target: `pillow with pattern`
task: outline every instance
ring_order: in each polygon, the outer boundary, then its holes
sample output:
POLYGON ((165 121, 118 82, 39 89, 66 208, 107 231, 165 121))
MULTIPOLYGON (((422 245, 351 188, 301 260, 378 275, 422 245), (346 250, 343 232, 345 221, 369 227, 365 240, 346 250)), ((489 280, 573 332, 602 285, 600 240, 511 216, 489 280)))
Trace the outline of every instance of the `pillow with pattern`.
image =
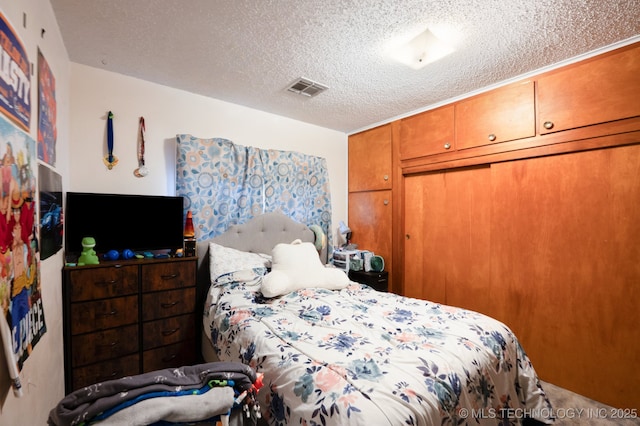
POLYGON ((265 254, 253 253, 243 251, 223 246, 216 243, 210 243, 209 247, 210 277, 212 285, 223 285, 232 282, 259 283, 260 279, 266 272, 271 263, 271 257, 265 254))

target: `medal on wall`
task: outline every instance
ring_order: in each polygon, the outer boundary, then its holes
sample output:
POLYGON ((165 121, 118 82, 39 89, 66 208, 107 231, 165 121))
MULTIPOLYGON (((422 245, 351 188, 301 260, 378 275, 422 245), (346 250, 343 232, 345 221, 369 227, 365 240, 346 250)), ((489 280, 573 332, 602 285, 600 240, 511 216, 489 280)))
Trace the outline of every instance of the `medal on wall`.
POLYGON ((144 177, 148 174, 148 170, 145 165, 145 161, 144 157, 145 153, 145 133, 146 131, 144 117, 140 117, 139 122, 139 127, 138 150, 138 168, 134 172, 135 177, 144 177))
POLYGON ((108 169, 110 170, 117 165, 118 159, 113 153, 114 144, 113 127, 113 113, 109 110, 107 121, 107 142, 108 152, 107 156, 105 156, 103 160, 108 169))

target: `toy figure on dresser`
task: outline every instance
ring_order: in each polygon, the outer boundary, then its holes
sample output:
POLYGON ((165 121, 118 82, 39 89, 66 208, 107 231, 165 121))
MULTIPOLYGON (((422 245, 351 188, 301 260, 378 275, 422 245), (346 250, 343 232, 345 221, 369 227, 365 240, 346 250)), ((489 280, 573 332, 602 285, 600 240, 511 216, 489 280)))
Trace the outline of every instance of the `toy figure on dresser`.
POLYGON ((82 245, 83 249, 77 263, 79 267, 80 266, 85 265, 99 264, 99 259, 96 253, 93 249, 96 243, 94 237, 84 237, 82 240, 82 245))

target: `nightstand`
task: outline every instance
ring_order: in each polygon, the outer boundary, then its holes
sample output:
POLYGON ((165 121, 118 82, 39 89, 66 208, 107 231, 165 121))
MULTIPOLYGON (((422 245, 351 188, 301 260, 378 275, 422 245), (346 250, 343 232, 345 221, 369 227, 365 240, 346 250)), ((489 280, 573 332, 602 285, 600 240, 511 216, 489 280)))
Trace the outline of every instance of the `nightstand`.
POLYGON ((371 272, 350 270, 348 274, 350 279, 357 282, 368 285, 374 289, 379 291, 386 292, 388 291, 388 272, 386 271, 377 272, 369 271, 371 272))

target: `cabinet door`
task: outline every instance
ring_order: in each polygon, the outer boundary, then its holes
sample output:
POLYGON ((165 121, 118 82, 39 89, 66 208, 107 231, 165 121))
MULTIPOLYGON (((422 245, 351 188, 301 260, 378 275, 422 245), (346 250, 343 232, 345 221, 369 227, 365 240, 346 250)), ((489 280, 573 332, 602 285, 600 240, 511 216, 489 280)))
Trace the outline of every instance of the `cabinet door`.
POLYGON ((626 118, 640 116, 640 45, 561 69, 538 78, 538 130, 543 134, 626 118))
POLYGON ((409 117, 402 119, 400 123, 400 140, 399 145, 400 155, 400 159, 403 160, 442 153, 454 150, 454 105, 449 105, 434 110, 428 111, 409 117))
POLYGON ((455 106, 455 116, 456 146, 458 150, 535 136, 534 81, 525 81, 493 90, 458 102, 455 106))
POLYGON ((490 262, 491 176, 490 167, 485 166, 405 177, 405 221, 404 270, 404 294, 409 296, 485 312, 490 309, 490 262))
POLYGON ((359 249, 371 251, 383 257, 386 271, 392 271, 392 194, 390 190, 376 191, 350 193, 348 202, 349 226, 352 231, 352 241, 357 244, 359 249))
POLYGON ((392 138, 391 125, 387 124, 373 129, 349 136, 348 149, 348 192, 374 190, 391 189, 392 185, 392 138))

